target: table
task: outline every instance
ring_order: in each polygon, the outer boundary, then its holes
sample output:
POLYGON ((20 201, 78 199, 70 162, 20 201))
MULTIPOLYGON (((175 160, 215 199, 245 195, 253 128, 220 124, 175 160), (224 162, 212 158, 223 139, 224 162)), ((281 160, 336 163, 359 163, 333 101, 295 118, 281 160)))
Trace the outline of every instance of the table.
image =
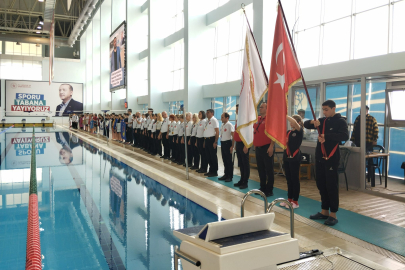
MULTIPOLYGON (((366 154, 366 159, 373 158, 383 158, 384 162, 383 163, 383 169, 385 176, 385 188, 387 188, 388 169, 387 162, 388 158, 390 154, 388 153, 372 152, 368 154, 366 154)), ((371 187, 375 187, 375 170, 373 166, 371 177, 371 187)), ((369 176, 371 172, 369 170, 369 176)))

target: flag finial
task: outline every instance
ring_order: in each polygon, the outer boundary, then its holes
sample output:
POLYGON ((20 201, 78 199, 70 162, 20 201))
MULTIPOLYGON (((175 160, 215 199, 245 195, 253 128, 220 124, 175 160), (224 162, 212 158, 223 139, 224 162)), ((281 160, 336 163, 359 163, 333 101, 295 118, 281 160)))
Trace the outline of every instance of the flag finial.
POLYGON ((244 12, 245 10, 245 4, 243 2, 241 5, 241 8, 244 12))

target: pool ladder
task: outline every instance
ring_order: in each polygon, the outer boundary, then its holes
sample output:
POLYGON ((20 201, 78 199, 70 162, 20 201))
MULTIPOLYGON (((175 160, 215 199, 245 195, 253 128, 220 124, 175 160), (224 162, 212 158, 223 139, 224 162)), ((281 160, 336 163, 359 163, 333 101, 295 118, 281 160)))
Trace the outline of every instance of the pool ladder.
POLYGON ((294 209, 291 203, 287 200, 283 198, 278 198, 274 200, 269 204, 266 195, 261 191, 257 189, 253 189, 253 190, 248 191, 244 196, 241 202, 241 217, 244 217, 244 206, 247 199, 247 198, 253 194, 257 194, 264 198, 264 213, 270 213, 272 209, 277 203, 282 202, 286 203, 288 205, 290 212, 290 233, 292 238, 294 238, 294 209))

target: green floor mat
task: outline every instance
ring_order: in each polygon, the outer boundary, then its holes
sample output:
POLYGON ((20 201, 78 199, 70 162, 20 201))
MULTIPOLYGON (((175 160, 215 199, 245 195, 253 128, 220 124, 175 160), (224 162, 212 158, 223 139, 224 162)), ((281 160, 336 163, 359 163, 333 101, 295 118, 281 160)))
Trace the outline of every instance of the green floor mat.
MULTIPOLYGON (((405 246, 404 242, 405 236, 405 228, 401 227, 378 220, 340 208, 337 214, 339 223, 332 227, 337 230, 357 238, 388 250, 401 255, 405 257, 405 246)), ((307 218, 312 214, 314 214, 321 210, 321 202, 301 196, 299 197, 299 208, 294 210, 295 213, 307 218)), ((253 189, 259 189, 260 185, 257 181, 249 180, 249 188, 242 190, 232 185, 240 180, 240 176, 233 176, 233 182, 218 181, 218 177, 209 177, 208 179, 228 187, 245 193, 253 189)), ((275 187, 273 191, 274 195, 268 198, 269 202, 277 198, 287 198, 287 191, 276 188, 275 187)), ((255 197, 263 200, 261 196, 257 195, 252 195, 255 197)), ((324 220, 314 220, 323 224, 324 220)))

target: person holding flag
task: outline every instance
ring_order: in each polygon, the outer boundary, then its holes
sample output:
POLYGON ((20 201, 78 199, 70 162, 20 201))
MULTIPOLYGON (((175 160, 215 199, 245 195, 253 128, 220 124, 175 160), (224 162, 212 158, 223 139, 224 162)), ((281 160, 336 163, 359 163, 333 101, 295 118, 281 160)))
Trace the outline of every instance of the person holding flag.
MULTIPOLYGON (((257 111, 260 102, 267 92, 268 81, 254 37, 245 13, 248 27, 246 32, 244 56, 243 60, 241 84, 240 101, 238 108, 238 120, 236 134, 237 134, 236 139, 244 143, 236 143, 236 149, 238 156, 238 161, 241 166, 241 177, 240 182, 233 184, 241 189, 248 188, 248 181, 250 170, 248 163, 249 161, 249 149, 254 143, 254 124, 258 122, 259 117, 257 111)), ((266 166, 258 166, 262 190, 267 196, 272 194, 267 192, 266 184, 266 166)), ((274 176, 272 171, 271 173, 274 182, 274 176)), ((262 164, 261 160, 259 159, 258 163, 262 164)), ((260 128, 264 128, 263 124, 260 128)))
POLYGON ((332 226, 338 223, 336 215, 339 205, 339 186, 338 169, 340 158, 339 144, 340 145, 342 141, 347 141, 349 138, 348 126, 346 120, 340 114, 335 112, 336 108, 335 102, 331 100, 327 100, 322 105, 324 117, 317 120, 309 120, 304 123, 305 128, 310 129, 319 129, 321 133, 318 138, 315 155, 316 165, 316 183, 321 196, 321 205, 322 211, 310 216, 311 219, 327 219, 323 224, 332 226))

